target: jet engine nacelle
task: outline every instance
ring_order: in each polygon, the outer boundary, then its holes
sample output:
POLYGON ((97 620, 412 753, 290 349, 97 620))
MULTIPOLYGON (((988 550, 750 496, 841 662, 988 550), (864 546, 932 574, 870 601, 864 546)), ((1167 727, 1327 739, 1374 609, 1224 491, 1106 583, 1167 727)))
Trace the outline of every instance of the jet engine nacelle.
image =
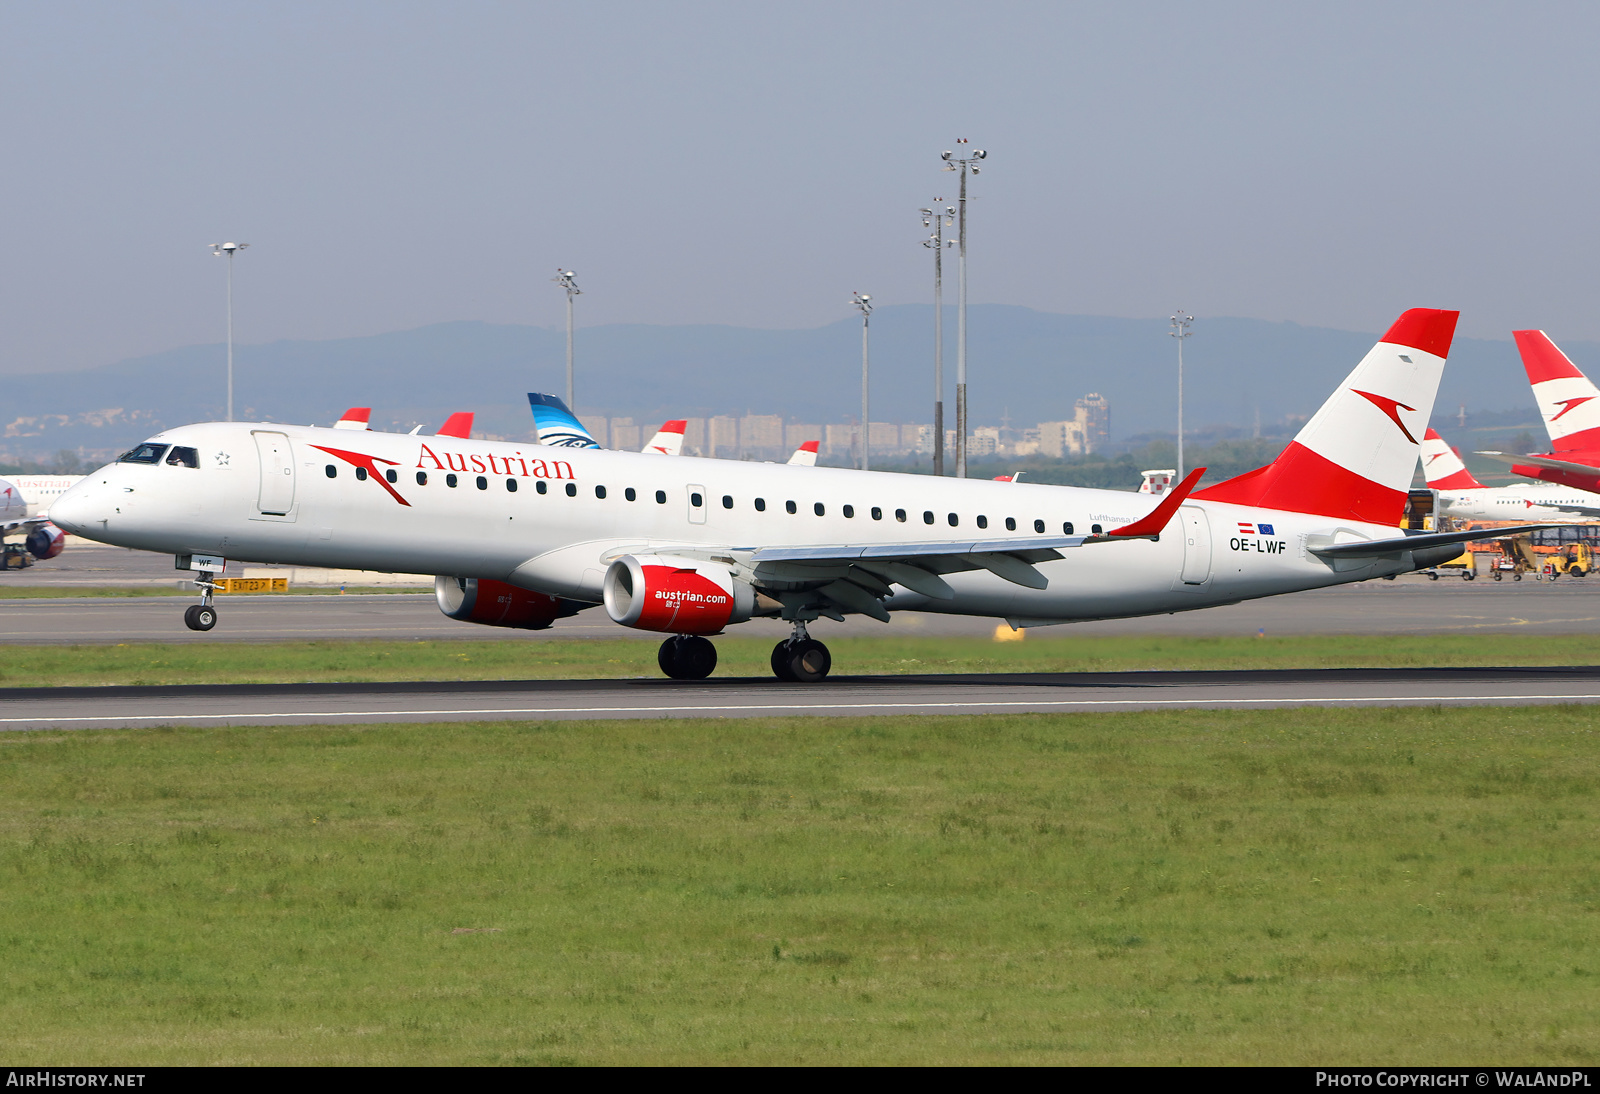
POLYGON ((64 548, 64 533, 52 524, 43 524, 29 533, 25 540, 26 549, 36 558, 42 560, 54 558, 61 554, 64 548))
POLYGON ((749 584, 734 577, 730 569, 722 564, 665 555, 626 555, 614 561, 608 569, 603 584, 605 606, 610 617, 619 624, 640 629, 679 634, 715 634, 729 624, 748 620, 755 605, 755 591, 749 584))
POLYGON ((437 604, 444 615, 452 619, 484 625, 525 629, 546 629, 556 619, 575 614, 585 605, 558 597, 531 591, 495 580, 437 576, 435 586, 437 604))

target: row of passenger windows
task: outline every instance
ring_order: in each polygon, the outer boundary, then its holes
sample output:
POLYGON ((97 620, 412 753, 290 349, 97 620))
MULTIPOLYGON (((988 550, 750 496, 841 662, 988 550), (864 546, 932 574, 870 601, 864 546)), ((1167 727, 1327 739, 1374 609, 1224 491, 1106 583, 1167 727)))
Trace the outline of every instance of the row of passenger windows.
MULTIPOLYGON (((705 506, 705 498, 697 491, 690 494, 691 507, 698 508, 705 506)), ((845 503, 839 510, 844 518, 853 519, 856 515, 855 506, 845 503)), ((946 523, 952 528, 961 526, 960 515, 952 512, 945 515, 946 523)), ((934 511, 924 511, 921 515, 924 524, 933 525, 939 521, 934 511)), ((906 523, 909 519, 906 509, 894 509, 893 517, 897 522, 906 523)), ((1032 522, 1033 532, 1041 534, 1046 531, 1046 521, 1036 518, 1032 522)), ((883 520, 885 511, 875 505, 869 510, 872 521, 883 520)), ((445 485, 453 489, 459 485, 458 476, 453 473, 445 474, 445 485)), ((547 494, 549 484, 545 479, 535 479, 536 493, 547 494)), ((978 529, 989 529, 989 517, 979 514, 974 521, 978 529)), ((507 492, 517 492, 519 482, 515 477, 504 479, 507 492)), ((427 486, 429 479, 427 472, 419 471, 415 473, 416 485, 427 486)), ((1016 531, 1019 523, 1015 517, 1005 517, 1004 530, 1016 531)), ((721 507, 732 510, 736 505, 732 495, 722 495, 721 507)), ((639 497, 635 488, 629 487, 622 492, 626 501, 633 502, 639 497)), ((813 513, 819 517, 827 515, 825 503, 817 502, 812 505, 813 513)), ((597 485, 593 488, 596 499, 605 499, 608 495, 607 486, 597 485)), ((656 490, 653 499, 659 504, 666 504, 669 498, 665 490, 656 490)), ((766 498, 753 498, 754 509, 759 512, 767 511, 766 498)), ((488 477, 479 475, 474 479, 478 490, 488 490, 488 477)), ((791 499, 784 503, 785 512, 792 515, 798 513, 798 504, 791 499)), ((574 482, 566 482, 564 488, 568 497, 575 497, 579 489, 574 482)), ((398 482, 398 474, 393 468, 383 473, 389 483, 398 482)), ((330 464, 324 469, 328 478, 337 478, 338 466, 330 464)), ((1062 524, 1062 534, 1074 535, 1074 523, 1069 521, 1062 524)), ((370 476, 366 468, 358 467, 355 473, 358 480, 364 481, 370 476)), ((1094 534, 1102 533, 1102 525, 1094 524, 1091 529, 1094 534)))

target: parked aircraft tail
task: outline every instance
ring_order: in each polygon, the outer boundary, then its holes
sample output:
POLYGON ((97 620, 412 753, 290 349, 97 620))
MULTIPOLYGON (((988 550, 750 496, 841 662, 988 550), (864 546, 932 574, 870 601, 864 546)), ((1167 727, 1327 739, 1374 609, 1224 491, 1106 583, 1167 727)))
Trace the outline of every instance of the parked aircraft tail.
POLYGON ((1404 313, 1348 376, 1273 463, 1196 493, 1195 498, 1397 526, 1402 517, 1419 452, 1417 433, 1428 422, 1459 312, 1414 308, 1404 313))
POLYGON ((814 466, 817 461, 820 441, 806 441, 799 446, 787 462, 792 465, 814 466))
POLYGON ((1537 403, 1555 452, 1600 449, 1600 391, 1541 330, 1520 330, 1513 334, 1537 403))
POLYGON ((444 424, 437 430, 437 435, 454 437, 469 440, 474 422, 474 412, 456 412, 451 414, 444 424))
POLYGON ((672 420, 664 423, 658 431, 643 448, 641 452, 670 455, 681 455, 687 420, 672 420))
POLYGON ((353 407, 348 409, 334 425, 335 429, 360 430, 370 430, 371 407, 353 407))
POLYGON ((577 419, 558 396, 529 392, 528 397, 537 429, 538 443, 552 446, 599 449, 600 445, 577 419))
POLYGON ((1477 480, 1466 467, 1458 452, 1449 446, 1431 426, 1426 432, 1421 447, 1421 453, 1423 474, 1428 486, 1434 489, 1483 489, 1485 485, 1477 480))

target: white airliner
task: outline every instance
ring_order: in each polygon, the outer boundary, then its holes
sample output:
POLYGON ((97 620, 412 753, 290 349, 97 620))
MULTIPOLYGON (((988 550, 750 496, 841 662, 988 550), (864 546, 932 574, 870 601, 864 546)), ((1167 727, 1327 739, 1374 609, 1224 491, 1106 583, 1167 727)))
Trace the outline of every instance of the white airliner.
POLYGON ((18 535, 24 536, 22 544, 6 544, 0 548, 0 565, 5 569, 18 569, 30 565, 33 559, 44 560, 58 557, 64 548, 64 534, 49 519, 48 510, 52 502, 85 477, 69 475, 21 475, 0 480, 0 538, 18 535))
MULTIPOLYGON (((999 617, 1018 627, 1182 611, 1411 571, 1454 557, 1475 533, 1407 534, 1398 527, 1458 313, 1417 309, 1403 315, 1272 464, 1191 495, 1200 468, 1159 500, 1128 492, 731 461, 265 424, 209 423, 166 430, 79 484, 51 507, 57 524, 88 539, 172 554, 213 573, 222 559, 436 575, 439 606, 453 618, 504 626, 543 627, 559 616, 599 604, 618 624, 667 634, 658 659, 668 676, 700 679, 716 666, 710 636, 757 615, 791 621, 793 636, 774 647, 772 669, 783 680, 818 681, 828 674, 832 658, 806 624, 855 612, 887 622, 893 609, 999 617)), ((194 629, 209 629, 217 620, 208 590, 185 618, 194 629)))
POLYGON ((1488 487, 1476 479, 1466 467, 1460 457, 1434 429, 1428 428, 1421 449, 1423 474, 1428 486, 1438 494, 1440 513, 1460 519, 1503 521, 1550 520, 1569 521, 1600 518, 1600 495, 1554 483, 1523 483, 1501 488, 1488 487))

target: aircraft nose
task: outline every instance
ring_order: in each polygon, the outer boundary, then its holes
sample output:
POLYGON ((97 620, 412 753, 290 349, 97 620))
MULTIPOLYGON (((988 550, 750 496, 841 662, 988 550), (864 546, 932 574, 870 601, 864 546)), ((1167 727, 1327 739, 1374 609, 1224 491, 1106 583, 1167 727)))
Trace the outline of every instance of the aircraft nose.
POLYGON ((85 482, 73 486, 49 506, 48 513, 51 522, 66 532, 82 536, 88 535, 90 526, 99 524, 104 517, 96 500, 97 490, 85 482))

